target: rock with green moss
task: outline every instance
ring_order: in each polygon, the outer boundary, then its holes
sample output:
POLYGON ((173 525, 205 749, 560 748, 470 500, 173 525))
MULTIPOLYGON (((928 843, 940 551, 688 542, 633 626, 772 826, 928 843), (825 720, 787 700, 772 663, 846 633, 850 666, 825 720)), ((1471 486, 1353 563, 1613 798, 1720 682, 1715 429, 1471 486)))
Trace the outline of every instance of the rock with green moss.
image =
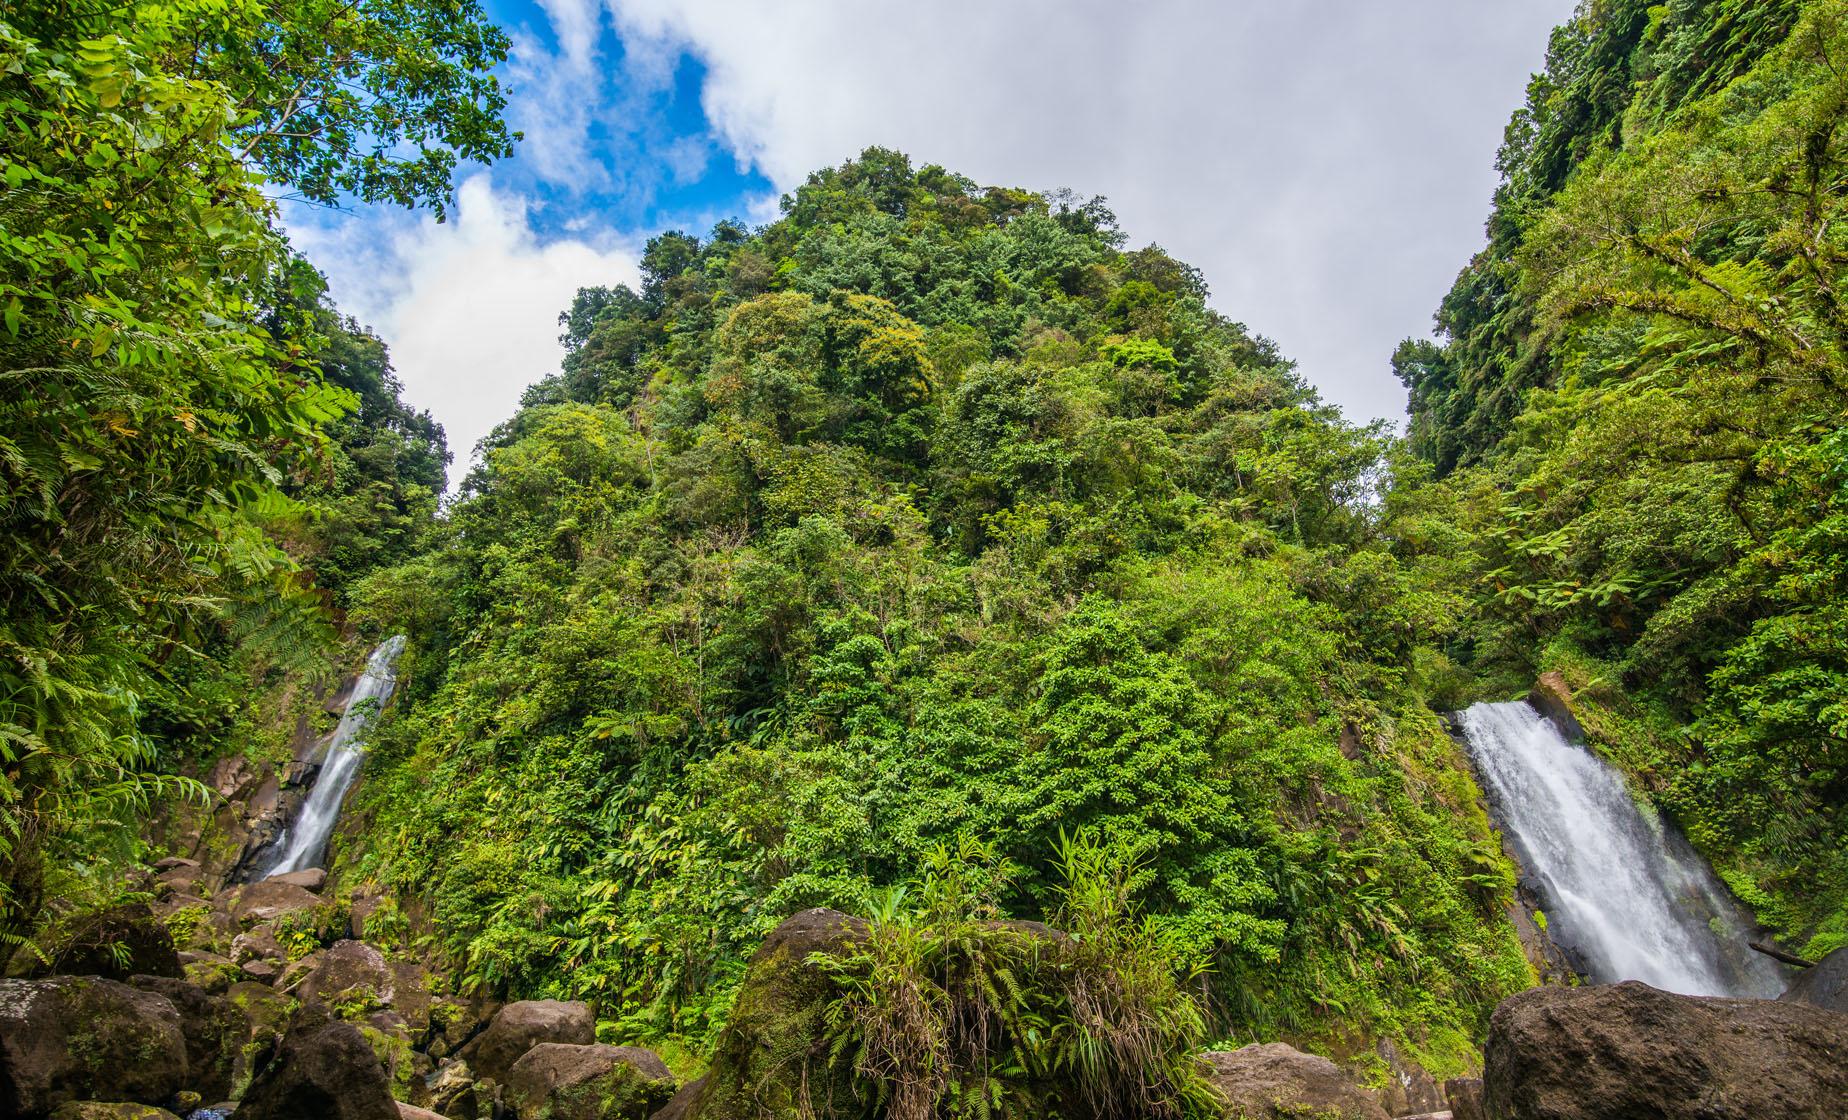
POLYGON ((214 953, 187 949, 179 954, 185 979, 211 993, 221 993, 243 978, 243 972, 240 966, 228 958, 214 953))
POLYGON ((49 1120, 180 1120, 175 1114, 165 1109, 145 1104, 123 1102, 73 1101, 61 1105, 50 1114, 49 1120))
POLYGON ((811 909, 788 918, 771 933, 751 960, 727 1026, 720 1036, 704 1086, 691 1099, 677 1102, 686 1120, 729 1120, 746 1117, 792 1117, 832 1113, 837 1100, 845 1109, 856 1099, 849 1073, 829 1060, 825 1035, 825 1010, 838 992, 832 979, 809 960, 814 953, 837 954, 866 935, 866 922, 834 910, 811 909))
POLYGON ((87 975, 122 980, 141 973, 175 977, 182 976, 182 967, 168 924, 145 903, 136 902, 114 906, 70 921, 42 960, 31 971, 32 976, 61 975, 87 975))
POLYGON ((528 1050, 509 1070, 504 1085, 504 1102, 513 1108, 520 1120, 645 1120, 672 1099, 677 1083, 665 1063, 650 1050, 625 1046, 542 1043, 528 1050))
POLYGON ((276 1057, 255 1076, 237 1109, 238 1120, 400 1120, 386 1071, 357 1025, 334 1019, 323 1006, 306 1005, 293 1013, 276 1057))
POLYGON ((188 1072, 185 1088, 209 1101, 229 1096, 233 1088, 238 1056, 249 1031, 248 1019, 235 1003, 221 995, 215 995, 190 982, 165 977, 139 976, 130 981, 135 988, 156 993, 168 999, 179 1013, 186 1048, 188 1072))
POLYGON ((41 1117, 68 1100, 100 1099, 162 1103, 187 1086, 188 1074, 187 1046, 179 1012, 166 996, 96 977, 56 977, 37 981, 0 980, 0 1115, 41 1117))
POLYGON ((461 1054, 479 1078, 503 1082, 514 1063, 533 1047, 542 1043, 588 1044, 595 1041, 595 1021, 588 1004, 572 1001, 537 1000, 509 1003, 497 1011, 486 1029, 462 1048, 461 1054))
POLYGON ((1281 1042, 1246 1046, 1234 1051, 1209 1053, 1201 1056, 1208 1080, 1224 1103, 1226 1120, 1299 1120, 1308 1116, 1321 1120, 1388 1120, 1388 1113, 1375 1095, 1361 1087, 1329 1059, 1305 1053, 1281 1042))
POLYGON ((264 984, 247 981, 232 985, 225 997, 238 1008, 244 1017, 246 1028, 233 1065, 233 1096, 240 1095, 256 1071, 265 1066, 277 1050, 291 1015, 298 1005, 298 1001, 264 984))

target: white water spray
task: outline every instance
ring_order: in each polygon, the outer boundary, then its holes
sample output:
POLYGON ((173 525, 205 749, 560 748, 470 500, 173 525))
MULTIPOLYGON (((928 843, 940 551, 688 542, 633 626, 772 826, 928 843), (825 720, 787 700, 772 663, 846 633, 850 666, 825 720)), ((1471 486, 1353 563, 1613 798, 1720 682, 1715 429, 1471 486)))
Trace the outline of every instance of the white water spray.
POLYGON ((1632 800, 1621 774, 1582 746, 1575 745, 1527 703, 1511 702, 1474 705, 1460 716, 1468 747, 1504 830, 1525 870, 1536 880, 1552 940, 1577 957, 1593 982, 1639 981, 1682 994, 1772 998, 1784 989, 1779 967, 1746 947, 1753 928, 1739 906, 1687 842, 1632 800))
POLYGON ((386 639, 371 653, 328 746, 319 775, 295 819, 276 840, 272 848, 276 855, 258 878, 300 870, 318 865, 346 794, 356 777, 363 757, 364 735, 395 688, 394 663, 407 642, 403 634, 386 639))

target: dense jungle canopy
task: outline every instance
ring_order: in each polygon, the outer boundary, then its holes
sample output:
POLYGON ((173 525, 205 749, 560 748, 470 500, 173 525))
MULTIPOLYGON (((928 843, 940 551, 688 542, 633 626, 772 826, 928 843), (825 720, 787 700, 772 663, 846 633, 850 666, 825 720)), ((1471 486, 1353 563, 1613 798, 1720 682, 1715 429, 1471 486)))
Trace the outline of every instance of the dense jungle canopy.
POLYGON ((339 312, 279 228, 279 195, 447 207, 456 166, 510 151, 493 70, 509 46, 471 0, 141 0, 103 12, 31 1, 0 18, 0 936, 10 951, 71 910, 107 901, 172 804, 211 796, 195 779, 228 754, 278 761, 312 691, 384 634, 409 634, 401 694, 380 728, 333 859, 416 914, 464 988, 595 999, 612 1038, 707 1047, 726 1021, 748 958, 771 927, 803 907, 899 915, 970 867, 966 917, 1069 918, 1076 877, 1118 875, 1136 953, 1163 960, 1203 1039, 1393 1040, 1433 1072, 1470 1068, 1490 1009, 1537 979, 1509 918, 1516 879, 1442 713, 1563 673, 1593 746, 1624 769, 1785 945, 1814 956, 1848 943, 1848 406, 1847 2, 1590 0, 1557 33, 1502 148, 1486 244, 1436 312, 1440 335, 1380 356, 1410 389, 1409 430, 1348 422, 1263 335, 1209 304, 1208 277, 1120 227, 1103 198, 988 185, 878 147, 808 177, 767 224, 664 233, 647 243, 640 291, 591 277, 561 317, 563 367, 534 385, 450 492, 442 428, 402 400, 384 343, 339 312))

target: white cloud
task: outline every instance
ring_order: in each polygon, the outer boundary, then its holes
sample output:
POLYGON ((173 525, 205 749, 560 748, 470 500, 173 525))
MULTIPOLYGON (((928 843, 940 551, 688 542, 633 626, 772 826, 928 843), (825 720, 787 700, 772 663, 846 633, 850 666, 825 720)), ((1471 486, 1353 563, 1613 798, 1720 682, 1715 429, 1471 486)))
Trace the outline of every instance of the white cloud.
POLYGON ((581 286, 639 284, 637 247, 625 242, 596 242, 573 238, 541 240, 532 229, 525 197, 496 190, 485 173, 463 182, 454 219, 449 223, 372 213, 354 217, 305 215, 291 225, 291 237, 327 275, 339 308, 374 328, 389 343, 394 366, 412 405, 430 408, 444 424, 462 470, 476 441, 513 413, 524 387, 555 370, 562 355, 557 319, 581 286))
POLYGON ((1543 55, 1549 28, 1570 14, 1573 0, 1322 0, 1136 3, 964 0, 898 5, 849 0, 608 0, 625 40, 690 49, 709 67, 703 107, 723 142, 784 189, 873 143, 897 148, 986 182, 1106 194, 1135 241, 1153 240, 1205 270, 1220 310, 1275 338, 1325 394, 1358 418, 1400 415, 1404 398, 1386 363, 1398 338, 1428 331, 1432 311, 1460 267, 1480 245, 1502 127, 1543 55))

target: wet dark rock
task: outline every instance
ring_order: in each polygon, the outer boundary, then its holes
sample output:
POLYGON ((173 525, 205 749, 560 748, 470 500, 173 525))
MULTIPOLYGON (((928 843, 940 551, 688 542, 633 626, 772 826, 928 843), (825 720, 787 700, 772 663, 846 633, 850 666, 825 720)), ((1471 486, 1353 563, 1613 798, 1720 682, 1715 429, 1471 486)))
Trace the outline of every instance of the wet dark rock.
POLYGON ((1303 1116, 1314 1116, 1321 1120, 1388 1120, 1388 1114, 1375 1095, 1362 1088, 1329 1059, 1305 1053, 1281 1042, 1246 1046, 1231 1052, 1210 1052, 1200 1056, 1208 1082, 1226 1102, 1226 1116, 1246 1120, 1291 1120, 1303 1116))
POLYGON ((1485 1052, 1484 1101, 1486 1114, 1499 1120, 1610 1120, 1631 1117, 1670 1120, 1838 1120, 1848 1111, 1848 1017, 1796 1002, 1691 997, 1664 992, 1634 981, 1615 985, 1579 988, 1536 988, 1509 998, 1492 1015, 1485 1052))
POLYGON ((1483 1101, 1483 1082, 1477 1078, 1458 1078, 1445 1081, 1443 1085, 1446 1098, 1454 1120, 1486 1120, 1483 1101))
POLYGON ((461 1053, 477 1077, 503 1081, 514 1064, 531 1048, 542 1043, 590 1044, 594 1041, 595 1021, 588 1005, 582 1002, 543 1000, 509 1003, 500 1009, 484 1031, 462 1048, 461 1053))
POLYGON ((1783 1001, 1803 1003, 1848 1015, 1848 947, 1831 952, 1814 965, 1800 971, 1779 999, 1783 1001))
POLYGON ((149 1103, 165 1102, 187 1085, 188 1071, 186 1042, 177 1008, 164 996, 98 977, 56 977, 38 981, 0 980, 0 1116, 41 1117, 67 1101, 98 1098, 149 1103))
POLYGON ((698 1100, 707 1082, 707 1078, 701 1077, 682 1086, 666 1104, 651 1116, 648 1120, 684 1120, 696 1114, 694 1110, 698 1100))
POLYGON ((374 947, 358 941, 343 940, 324 950, 317 950, 286 968, 278 986, 306 1001, 318 1001, 331 1006, 353 1004, 384 1006, 390 1004, 393 991, 392 974, 382 953, 374 947))
POLYGON ((645 1120, 672 1098, 676 1087, 674 1077, 658 1056, 646 1049, 622 1046, 542 1043, 528 1050, 509 1070, 504 1085, 504 1102, 514 1108, 521 1120, 645 1120))
POLYGON ((1585 737, 1583 729, 1573 709, 1571 689, 1560 671, 1552 670, 1541 674, 1530 691, 1527 702, 1541 714, 1552 722, 1567 739, 1582 743, 1585 737))
POLYGON ((100 976, 122 981, 138 973, 182 977, 182 965, 167 924, 145 903, 132 903, 112 907, 76 920, 46 960, 30 971, 33 976, 62 975, 100 976))
POLYGON ((179 1014, 187 1061, 186 1089, 198 1094, 201 1099, 215 1100, 231 1095, 239 1051, 248 1038, 249 1026, 247 1018, 235 1003, 220 995, 213 995, 196 984, 166 977, 138 976, 130 980, 133 987, 161 995, 171 1002, 179 1014))
POLYGON ((299 1009, 291 1018, 276 1057, 252 1081, 237 1110, 235 1120, 400 1120, 385 1069, 356 1025, 333 1019, 325 1008, 311 1005, 299 1009))

